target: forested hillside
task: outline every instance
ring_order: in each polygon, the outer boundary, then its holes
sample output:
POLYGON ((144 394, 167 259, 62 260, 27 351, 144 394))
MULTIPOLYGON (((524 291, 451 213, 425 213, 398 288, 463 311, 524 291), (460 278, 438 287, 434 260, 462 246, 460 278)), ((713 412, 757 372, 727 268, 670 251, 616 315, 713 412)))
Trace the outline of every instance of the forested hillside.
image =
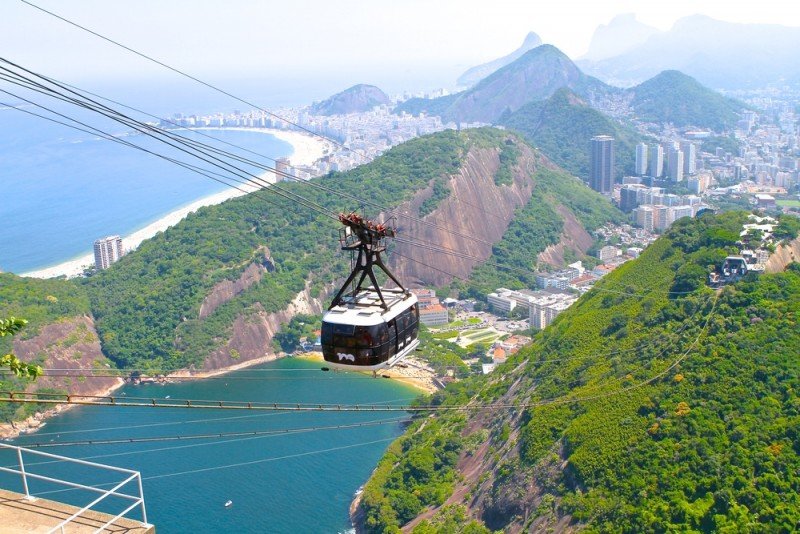
MULTIPOLYGON (((453 287, 470 295, 499 285, 520 286, 521 280, 530 280, 536 256, 568 234, 567 226, 578 226, 584 234, 608 221, 621 221, 621 212, 573 177, 558 170, 515 134, 489 128, 439 133, 402 144, 371 163, 345 173, 338 173, 314 180, 328 191, 297 183, 281 183, 284 192, 295 192, 329 212, 325 215, 269 192, 242 197, 201 210, 144 243, 134 252, 88 279, 40 281, 7 275, 0 277, 1 312, 32 320, 26 334, 14 342, 20 355, 30 359, 57 358, 57 367, 75 361, 77 367, 107 366, 106 355, 117 368, 151 373, 186 368, 216 369, 275 353, 279 342, 274 335, 297 314, 318 314, 331 289, 346 275, 349 259, 338 248, 338 222, 332 214, 364 207, 370 216, 386 217, 395 209, 419 218, 415 223, 401 216, 397 219, 400 235, 413 241, 400 244, 388 254, 395 270, 409 285, 448 286, 453 278, 442 273, 457 272, 473 281, 453 287), (431 270, 431 249, 414 246, 414 238, 468 254, 467 258, 437 253, 431 270), (48 327, 45 337, 25 346, 15 344, 48 327), (330 193, 330 188, 350 197, 330 193)), ((450 356, 431 360, 434 367, 452 363, 450 356)), ((73 391, 79 384, 62 384, 73 391)))
POLYGON ((508 128, 521 132, 527 140, 560 166, 577 176, 588 179, 589 173, 590 145, 591 138, 597 135, 610 135, 615 138, 615 154, 618 176, 634 175, 635 151, 635 144, 645 139, 634 130, 616 121, 589 106, 588 104, 566 88, 562 88, 545 101, 531 102, 513 113, 508 114, 501 118, 500 123, 508 128))
POLYGON ((720 262, 738 236, 745 214, 737 212, 680 221, 639 258, 618 268, 535 338, 535 342, 497 369, 488 381, 468 380, 429 399, 434 405, 473 407, 421 417, 390 448, 363 492, 362 508, 368 532, 390 532, 405 524, 416 532, 479 532, 485 528, 514 531, 583 528, 593 531, 641 532, 668 531, 791 532, 800 521, 800 417, 799 408, 800 344, 800 268, 794 263, 783 273, 750 278, 716 292, 705 285, 708 266, 720 262))
POLYGON ((691 126, 704 127, 720 132, 732 128, 739 118, 738 113, 747 106, 743 103, 724 96, 702 85, 693 78, 675 70, 665 71, 635 87, 628 90, 632 97, 631 104, 639 120, 660 123, 671 123, 679 127, 691 126))

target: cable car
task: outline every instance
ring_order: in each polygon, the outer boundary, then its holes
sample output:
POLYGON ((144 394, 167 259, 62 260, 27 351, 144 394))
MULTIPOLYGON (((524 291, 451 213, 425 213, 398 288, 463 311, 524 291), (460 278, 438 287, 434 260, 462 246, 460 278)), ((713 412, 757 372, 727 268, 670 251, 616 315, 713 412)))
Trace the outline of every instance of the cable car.
POLYGON ((335 369, 376 371, 396 364, 418 346, 419 310, 417 297, 405 288, 385 266, 380 256, 386 249, 386 238, 395 236, 395 230, 388 226, 371 222, 353 213, 338 216, 344 227, 340 232, 340 242, 343 250, 349 250, 353 255, 351 274, 337 294, 323 317, 321 338, 322 352, 327 365, 335 369), (376 265, 396 284, 396 288, 383 288, 379 285, 373 269, 376 265), (364 285, 367 280, 371 282, 371 286, 364 285))

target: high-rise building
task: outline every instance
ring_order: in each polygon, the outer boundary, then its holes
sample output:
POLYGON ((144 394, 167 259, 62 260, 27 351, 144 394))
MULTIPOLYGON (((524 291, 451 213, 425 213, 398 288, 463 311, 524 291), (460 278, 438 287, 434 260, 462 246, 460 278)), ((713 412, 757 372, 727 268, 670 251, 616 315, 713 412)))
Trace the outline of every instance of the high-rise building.
POLYGON ((684 175, 689 176, 696 174, 696 144, 689 142, 683 142, 681 145, 681 149, 684 155, 683 168, 684 175))
POLYGON ((643 176, 647 174, 648 162, 648 146, 644 143, 638 143, 636 146, 635 173, 640 176, 643 176))
POLYGON ((105 269, 117 261, 123 256, 122 243, 120 236, 116 235, 99 239, 94 242, 94 248, 95 266, 97 270, 105 269))
POLYGON ((614 156, 614 138, 607 135, 599 135, 591 139, 591 160, 589 185, 594 190, 604 194, 609 194, 613 191, 615 165, 614 156))
POLYGON ((663 174, 663 148, 659 145, 651 145, 650 148, 649 160, 650 166, 649 175, 654 178, 660 178, 663 174))
POLYGON ((620 201, 619 206, 622 211, 628 213, 642 203, 640 199, 642 199, 643 191, 649 189, 639 184, 631 184, 629 185, 624 185, 620 191, 620 201))
POLYGON ((290 164, 290 160, 284 157, 285 158, 278 158, 275 162, 276 178, 276 182, 290 181, 292 176, 294 175, 292 168, 290 164))
POLYGON ((669 177, 672 182, 679 182, 683 180, 684 164, 684 155, 681 150, 673 147, 669 151, 668 161, 669 173, 669 177))

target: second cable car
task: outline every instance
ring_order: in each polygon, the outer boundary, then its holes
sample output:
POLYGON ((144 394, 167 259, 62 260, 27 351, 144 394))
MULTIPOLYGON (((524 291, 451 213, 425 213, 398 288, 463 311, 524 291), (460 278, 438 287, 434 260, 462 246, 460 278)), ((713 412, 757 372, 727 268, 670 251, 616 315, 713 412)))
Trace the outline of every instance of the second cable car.
POLYGON ((385 239, 395 235, 394 229, 385 225, 373 223, 354 213, 340 215, 339 219, 344 225, 340 232, 341 249, 353 252, 353 265, 352 272, 335 297, 323 317, 321 337, 322 353, 327 364, 336 369, 374 371, 394 365, 418 346, 419 311, 417 297, 405 288, 385 266, 379 254, 386 250, 385 239), (381 288, 373 270, 376 265, 398 286, 394 288, 381 288), (368 280, 372 286, 364 285, 368 280))

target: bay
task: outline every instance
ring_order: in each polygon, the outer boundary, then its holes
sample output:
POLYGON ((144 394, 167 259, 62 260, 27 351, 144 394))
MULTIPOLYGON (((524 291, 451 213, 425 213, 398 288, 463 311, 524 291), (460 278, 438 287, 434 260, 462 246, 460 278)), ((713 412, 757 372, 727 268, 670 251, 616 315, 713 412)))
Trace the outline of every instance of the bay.
MULTIPOLYGON (((0 215, 4 228, 0 241, 0 270, 20 273, 50 266, 91 252, 93 240, 109 235, 128 235, 179 208, 230 187, 142 152, 113 142, 24 115, 16 110, 3 108, 0 112, 0 215)), ((266 133, 232 130, 207 132, 227 142, 272 158, 290 155, 292 146, 266 133)), ((175 150, 169 150, 142 135, 122 138, 173 157, 191 160, 175 150)), ((231 148, 190 132, 182 132, 186 137, 225 148, 231 148)), ((256 174, 264 172, 252 167, 242 168, 256 174)), ((272 165, 266 158, 263 164, 272 165)))
MULTIPOLYGON (((17 438, 15 445, 76 440, 227 433, 334 426, 379 421, 387 424, 287 434, 165 442, 59 447, 45 449, 49 452, 140 471, 143 478, 148 517, 160 533, 179 532, 342 532, 350 529, 348 510, 356 490, 366 481, 389 443, 401 433, 405 412, 363 413, 244 412, 240 411, 102 407, 79 407, 52 418, 40 432, 17 438), (234 503, 228 508, 223 504, 230 499, 234 503)), ((160 385, 126 386, 114 394, 121 397, 234 400, 260 402, 336 403, 371 403, 406 405, 417 395, 417 391, 401 383, 359 374, 320 372, 320 364, 298 359, 284 359, 208 380, 160 385)), ((45 482, 33 482, 32 489, 44 497, 84 505, 92 498, 81 490, 42 494, 55 488, 45 482)), ((85 476, 85 469, 32 461, 29 470, 50 476, 85 476)), ((19 492, 19 480, 0 476, 2 486, 19 492)), ((13 465, 13 455, 0 453, 1 465, 13 465)), ((110 481, 109 474, 94 479, 95 484, 110 481)))

